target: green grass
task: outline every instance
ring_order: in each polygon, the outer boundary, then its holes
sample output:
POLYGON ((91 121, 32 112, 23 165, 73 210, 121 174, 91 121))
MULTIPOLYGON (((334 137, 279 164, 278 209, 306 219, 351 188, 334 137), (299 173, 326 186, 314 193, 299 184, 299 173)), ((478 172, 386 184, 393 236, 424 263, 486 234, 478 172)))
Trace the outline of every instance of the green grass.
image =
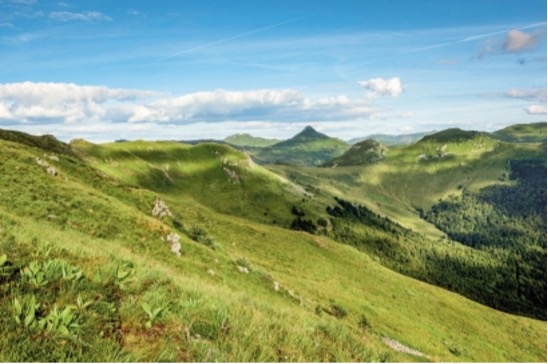
POLYGON ((265 147, 273 145, 282 141, 278 139, 268 139, 259 137, 255 137, 249 134, 245 133, 243 134, 235 134, 225 138, 224 141, 232 145, 244 147, 265 147))
MULTIPOLYGON (((0 256, 7 255, 0 274, 0 360, 5 361, 445 361, 546 361, 546 323, 499 312, 444 290, 392 272, 365 254, 326 238, 280 228, 231 206, 253 189, 282 190, 258 207, 241 205, 260 212, 266 206, 288 220, 291 216, 289 203, 301 201, 305 194, 290 182, 284 182, 272 173, 248 162, 245 156, 229 148, 210 144, 192 147, 183 144, 138 142, 96 146, 79 141, 72 145, 85 160, 71 154, 0 140, 0 256), (21 327, 14 318, 14 299, 29 303, 33 294, 40 306, 34 317, 39 321, 58 309, 77 304, 80 295, 84 309, 73 308, 77 325, 67 333, 21 327), (66 283, 55 268, 46 268, 51 262, 83 272, 76 284, 66 283), (46 283, 34 285, 23 273, 35 261, 46 274, 46 283), (419 357, 394 351, 382 341, 386 336, 427 355, 419 357), (151 216, 152 205, 159 196, 171 209, 172 216, 159 219, 151 216), (181 257, 174 255, 163 240, 170 231, 181 235, 181 257), (191 239, 187 232, 198 225, 215 244, 214 249, 191 239), (46 159, 60 172, 53 177, 34 161, 36 156, 46 159), (240 176, 240 184, 232 182, 222 167, 230 168, 240 176), (152 320, 145 307, 163 309, 152 320), (249 268, 247 275, 236 268, 243 264, 249 268), (46 156, 55 154, 59 163, 46 156)), ((322 203, 321 196, 299 206, 322 203)))
POLYGON ((538 122, 540 123, 525 124, 521 124, 513 125, 492 133, 494 137, 505 141, 518 142, 546 142, 547 138, 547 126, 546 122, 538 122))

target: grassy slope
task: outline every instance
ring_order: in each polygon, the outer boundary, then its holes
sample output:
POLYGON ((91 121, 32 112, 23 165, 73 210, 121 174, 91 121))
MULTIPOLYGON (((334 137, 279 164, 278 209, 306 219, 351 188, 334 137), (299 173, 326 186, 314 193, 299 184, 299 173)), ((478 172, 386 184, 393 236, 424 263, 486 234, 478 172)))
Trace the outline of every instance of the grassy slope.
POLYGON ((301 206, 305 210, 313 211, 303 206, 309 195, 305 190, 256 164, 245 154, 225 145, 206 143, 194 146, 170 142, 132 142, 97 145, 77 141, 72 143, 74 149, 96 167, 132 186, 144 188, 169 195, 183 201, 197 201, 219 212, 240 216, 260 222, 285 226, 289 226, 293 217, 290 212, 293 205, 301 206))
POLYGON ((273 145, 282 141, 278 139, 270 139, 258 137, 255 137, 249 134, 245 133, 243 134, 235 134, 227 137, 223 140, 228 143, 236 146, 247 147, 265 147, 273 145))
POLYGON ((538 122, 540 123, 523 124, 519 124, 510 126, 500 130, 493 133, 493 136, 497 138, 505 141, 520 142, 546 142, 547 136, 547 126, 546 122, 538 122))
POLYGON ((541 156, 542 150, 538 144, 513 144, 495 140, 484 134, 469 135, 464 139, 456 139, 452 141, 450 135, 441 134, 441 140, 428 138, 410 146, 389 148, 383 161, 371 165, 329 168, 307 168, 287 166, 269 166, 273 170, 287 176, 293 176, 299 183, 313 185, 330 192, 362 203, 377 212, 384 214, 408 227, 434 237, 443 237, 442 233, 419 218, 416 208, 421 208, 426 211, 441 198, 460 192, 462 188, 476 189, 495 183, 510 183, 498 180, 504 174, 508 175, 507 162, 508 158, 525 158, 532 155, 541 156), (438 159, 438 151, 445 155, 438 159))
POLYGON ((325 163, 324 166, 330 167, 337 166, 344 166, 363 165, 375 163, 381 161, 387 148, 376 141, 371 139, 366 140, 362 141, 355 144, 342 155, 331 160, 325 163))
MULTIPOLYGON (((134 264, 132 276, 118 291, 117 322, 119 326, 119 342, 103 340, 72 360, 92 360, 291 361, 362 361, 375 360, 412 361, 418 358, 393 351, 381 341, 381 337, 388 337, 421 351, 434 361, 545 361, 546 323, 500 313, 446 291, 391 272, 364 255, 327 239, 256 223, 249 220, 217 213, 192 200, 134 188, 102 175, 74 157, 58 154, 60 162, 51 162, 59 171, 59 177, 49 176, 33 159, 38 156, 43 157, 43 150, 0 140, 1 155, 0 246, 13 263, 47 259, 43 247, 47 242, 53 246, 52 256, 58 256, 83 270, 86 276, 101 282, 123 261, 134 264), (176 257, 160 239, 169 231, 177 231, 169 219, 163 221, 150 217, 150 209, 156 195, 160 195, 186 226, 198 224, 207 229, 218 247, 214 251, 192 241, 182 234, 182 257, 176 257), (149 330, 142 324, 146 318, 141 306, 142 302, 167 305, 167 309, 149 330), (333 303, 344 308, 348 314, 340 320, 325 313, 318 316, 316 307, 329 308, 333 303), (235 261, 251 267, 251 274, 238 273, 235 261), (369 328, 359 328, 361 315, 368 319, 369 328), (279 283, 280 291, 274 291, 274 281, 279 283)), ((3 319, 0 360, 16 361, 23 355, 16 350, 37 340, 14 325, 10 317, 12 286, 2 300, 3 319), (31 342, 13 346, 17 338, 25 338, 31 342)), ((143 144, 143 158, 155 158, 158 144, 143 144)), ((57 345, 57 351, 69 350, 65 339, 45 337, 57 345)), ((207 173, 205 160, 190 169, 189 174, 207 173)), ((94 295, 93 291, 82 291, 84 295, 94 295)))

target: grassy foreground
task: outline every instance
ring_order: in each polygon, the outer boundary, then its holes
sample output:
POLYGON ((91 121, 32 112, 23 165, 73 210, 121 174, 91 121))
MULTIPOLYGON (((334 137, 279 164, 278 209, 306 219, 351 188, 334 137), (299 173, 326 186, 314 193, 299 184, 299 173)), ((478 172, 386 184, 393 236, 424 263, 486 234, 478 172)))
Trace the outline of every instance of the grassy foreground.
POLYGON ((67 150, 37 143, 21 143, 27 140, 0 141, 0 327, 0 361, 436 361, 546 362, 546 322, 501 313, 452 293, 390 271, 365 254, 325 238, 262 223, 265 205, 280 220, 289 206, 270 205, 276 196, 265 199, 263 205, 237 216, 227 207, 212 208, 215 197, 220 205, 243 198, 254 201, 241 185, 260 191, 261 183, 284 188, 298 202, 307 191, 295 191, 292 185, 255 165, 238 165, 233 150, 208 146, 191 147, 173 143, 138 143, 132 145, 141 153, 137 159, 131 143, 104 147, 85 144, 79 148, 92 154, 87 162, 67 150), (162 170, 152 173, 148 163, 182 153, 164 169, 173 181, 186 181, 176 188, 191 188, 192 194, 175 194, 157 186, 169 180, 162 170), (153 217, 151 211, 157 197, 165 201, 172 215, 153 217), (166 240, 170 233, 180 236, 180 256, 173 254, 166 240), (392 349, 388 344, 396 342, 416 351, 414 355, 392 349), (124 172, 125 164, 112 158, 113 151, 134 167, 124 172), (127 176, 149 183, 151 190, 130 182, 127 176), (56 169, 51 175, 37 158, 56 169), (248 218, 260 210, 262 218, 248 218), (91 167, 100 163, 104 172, 91 167))

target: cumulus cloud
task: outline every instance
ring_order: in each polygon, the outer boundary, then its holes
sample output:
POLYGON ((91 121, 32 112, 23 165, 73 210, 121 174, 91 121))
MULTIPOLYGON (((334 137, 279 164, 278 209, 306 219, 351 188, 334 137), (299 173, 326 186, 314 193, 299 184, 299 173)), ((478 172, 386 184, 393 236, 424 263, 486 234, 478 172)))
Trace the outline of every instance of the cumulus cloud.
POLYGON ((531 33, 528 33, 518 29, 514 29, 505 33, 504 39, 489 39, 484 45, 478 57, 482 59, 487 56, 501 54, 518 54, 535 49, 540 39, 543 32, 538 30, 531 33))
POLYGON ((291 89, 266 89, 242 91, 219 90, 172 96, 144 90, 116 89, 100 86, 83 86, 67 83, 43 83, 26 82, 22 83, 0 84, 0 122, 13 124, 28 123, 40 124, 55 123, 73 124, 93 122, 186 124, 201 122, 223 122, 228 120, 247 121, 266 121, 271 120, 280 122, 366 119, 378 112, 364 100, 352 100, 343 95, 316 99, 311 99, 299 91, 291 89))
POLYGON ((381 96, 388 95, 394 97, 398 97, 403 91, 403 87, 401 81, 399 77, 395 77, 388 79, 376 78, 363 81, 359 81, 358 84, 364 88, 370 91, 368 94, 368 98, 375 98, 381 96))
POLYGON ((545 105, 531 105, 526 108, 526 112, 531 115, 546 115, 547 113, 547 109, 545 105))
POLYGON ((59 122, 74 123, 86 120, 97 120, 106 116, 109 108, 115 103, 122 103, 149 98, 159 94, 149 91, 121 89, 114 89, 101 86, 81 86, 70 83, 44 83, 24 82, 20 83, 0 84, 0 119, 18 122, 59 122))
POLYGON ((85 21, 89 22, 100 21, 108 21, 112 20, 112 18, 100 12, 96 11, 71 12, 67 11, 60 11, 58 12, 52 12, 48 15, 52 19, 60 21, 85 21))
POLYGON ((519 53, 524 51, 535 47, 538 41, 539 37, 539 33, 528 34, 519 30, 511 30, 506 34, 506 38, 503 47, 503 51, 510 53, 519 53))
POLYGON ((546 102, 547 98, 547 89, 510 89, 504 92, 504 96, 510 98, 522 99, 530 101, 539 102, 546 102))

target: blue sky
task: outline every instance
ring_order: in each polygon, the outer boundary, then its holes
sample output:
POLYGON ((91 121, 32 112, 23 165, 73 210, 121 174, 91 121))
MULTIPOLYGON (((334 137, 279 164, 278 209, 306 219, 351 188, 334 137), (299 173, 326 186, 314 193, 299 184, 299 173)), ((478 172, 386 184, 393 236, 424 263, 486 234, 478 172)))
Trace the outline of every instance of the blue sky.
POLYGON ((0 0, 0 128, 15 129, 38 134, 51 133, 63 140, 82 137, 96 142, 120 139, 172 139, 223 138, 234 133, 248 132, 258 136, 288 138, 308 124, 332 136, 346 139, 376 133, 399 134, 455 127, 492 131, 511 124, 546 120, 546 0, 470 0, 448 1, 433 0, 243 1, 78 1, 0 0))

